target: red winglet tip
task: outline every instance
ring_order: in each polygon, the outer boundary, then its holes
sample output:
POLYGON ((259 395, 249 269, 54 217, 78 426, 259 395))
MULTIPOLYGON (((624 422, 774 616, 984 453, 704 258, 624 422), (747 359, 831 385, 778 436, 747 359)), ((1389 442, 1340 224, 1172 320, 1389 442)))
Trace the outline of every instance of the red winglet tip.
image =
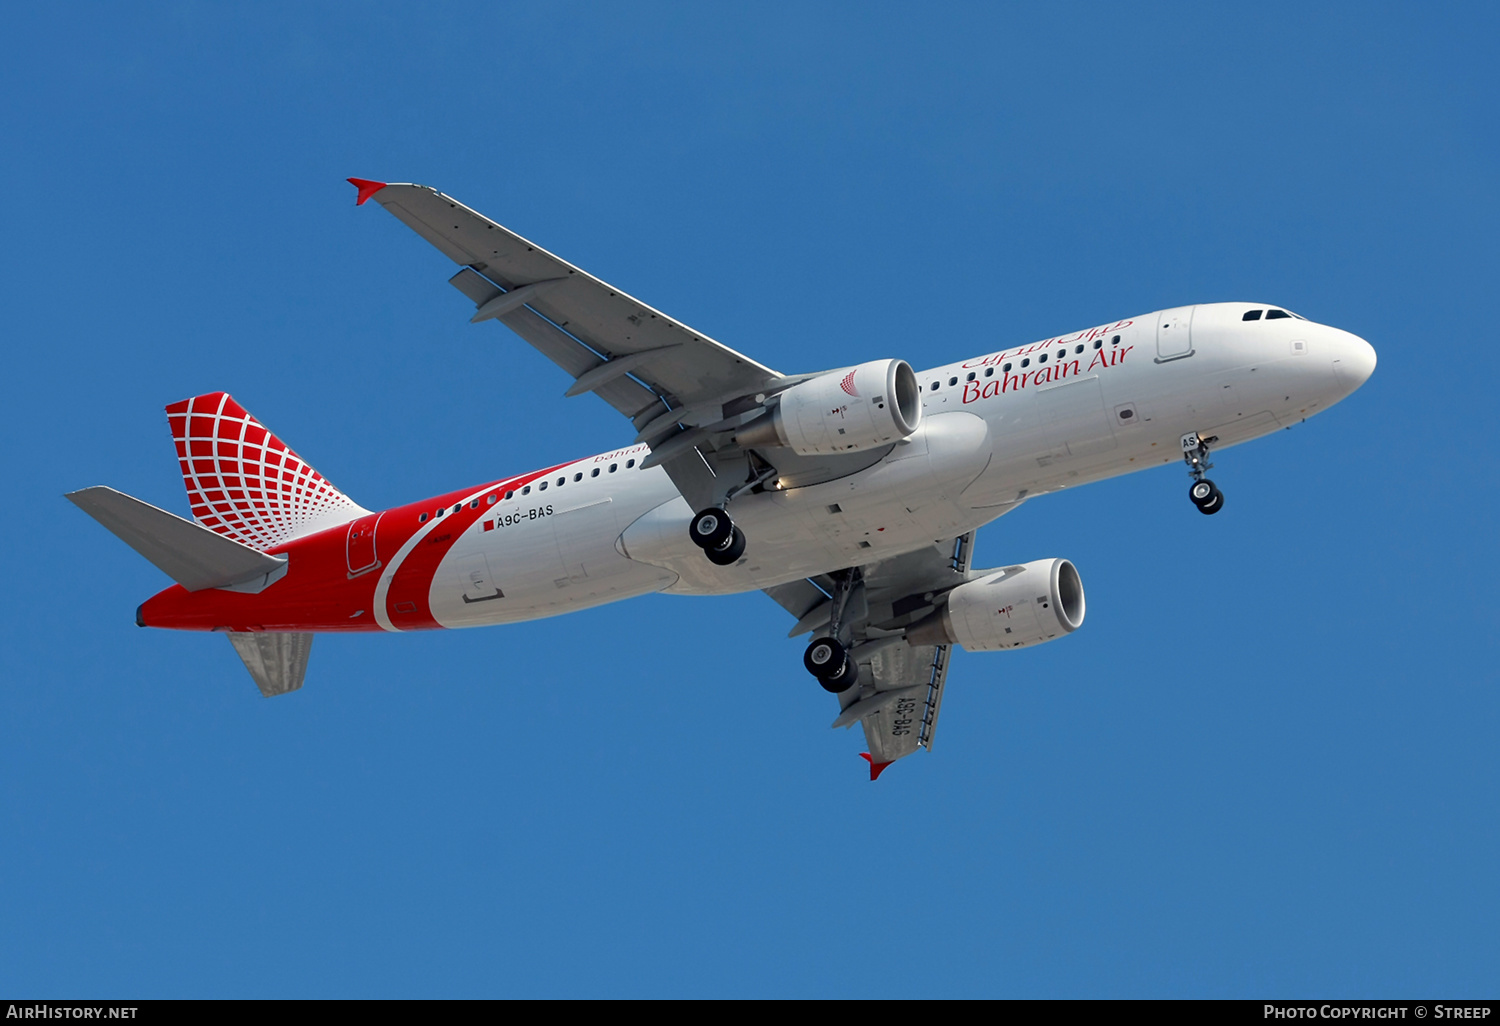
POLYGON ((358 191, 356 205, 361 205, 377 192, 386 187, 387 183, 356 178, 347 178, 348 182, 356 187, 358 191))
POLYGON ((870 765, 870 779, 873 783, 885 769, 893 763, 891 762, 876 763, 870 753, 859 753, 860 757, 866 760, 870 765))

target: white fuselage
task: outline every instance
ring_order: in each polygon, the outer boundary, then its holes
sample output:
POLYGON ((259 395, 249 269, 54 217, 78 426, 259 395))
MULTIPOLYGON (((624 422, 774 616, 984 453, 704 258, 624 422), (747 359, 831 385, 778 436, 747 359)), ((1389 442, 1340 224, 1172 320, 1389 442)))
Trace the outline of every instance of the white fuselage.
POLYGON ((1188 431, 1219 438, 1215 448, 1239 444, 1320 412, 1357 389, 1374 369, 1375 355, 1368 343, 1346 331, 1292 317, 1243 321, 1246 311, 1276 309, 1238 302, 1166 310, 920 372, 924 411, 920 427, 879 462, 854 474, 810 486, 773 487, 733 500, 731 513, 749 541, 744 558, 731 567, 716 567, 688 539, 692 511, 661 468, 640 469, 646 446, 595 456, 561 467, 496 505, 454 543, 433 579, 429 601, 434 618, 447 628, 535 619, 649 592, 716 594, 758 589, 907 552, 976 529, 1036 495, 1182 459, 1179 440, 1188 431))

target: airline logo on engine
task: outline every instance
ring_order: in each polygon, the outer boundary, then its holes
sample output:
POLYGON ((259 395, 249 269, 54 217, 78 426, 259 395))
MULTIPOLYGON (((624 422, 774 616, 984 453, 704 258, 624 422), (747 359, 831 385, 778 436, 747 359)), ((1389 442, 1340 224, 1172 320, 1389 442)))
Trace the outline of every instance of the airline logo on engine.
POLYGON ((841 390, 852 397, 858 398, 859 396, 854 384, 855 371, 852 371, 841 380, 840 385, 841 390))

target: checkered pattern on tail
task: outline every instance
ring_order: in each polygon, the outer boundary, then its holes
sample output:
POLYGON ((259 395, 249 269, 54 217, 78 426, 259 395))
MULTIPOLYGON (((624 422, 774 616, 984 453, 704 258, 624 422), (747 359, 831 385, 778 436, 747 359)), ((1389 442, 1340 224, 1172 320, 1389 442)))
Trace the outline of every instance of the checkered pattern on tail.
POLYGON ((226 393, 218 392, 189 398, 166 407, 194 517, 202 526, 263 551, 294 538, 351 520, 368 512, 335 488, 226 393))

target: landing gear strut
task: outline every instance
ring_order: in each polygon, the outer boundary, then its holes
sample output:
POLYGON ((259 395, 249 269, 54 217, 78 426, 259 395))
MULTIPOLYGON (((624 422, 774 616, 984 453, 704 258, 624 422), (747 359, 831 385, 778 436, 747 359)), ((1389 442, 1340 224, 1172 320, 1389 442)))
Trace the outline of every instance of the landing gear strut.
POLYGON ((841 693, 856 685, 859 675, 857 663, 850 655, 847 643, 841 640, 844 616, 848 606, 850 595, 862 581, 862 573, 858 567, 833 574, 834 592, 831 597, 832 613, 826 634, 815 638, 809 645, 804 654, 804 666, 819 682, 824 689, 832 693, 841 693))
POLYGON ((1223 506, 1223 495, 1214 483, 1206 477, 1206 471, 1214 465, 1209 462, 1210 446, 1218 441, 1217 436, 1202 438, 1195 431, 1182 436, 1181 444, 1185 462, 1193 479, 1189 492, 1190 501, 1205 515, 1217 513, 1223 506))
POLYGON ((695 515, 690 524, 689 535, 694 544, 703 549, 710 562, 720 566, 730 566, 742 558, 746 548, 746 536, 733 522, 724 505, 745 493, 758 489, 777 473, 773 466, 753 464, 751 473, 745 482, 729 491, 719 505, 702 510, 695 515))
POLYGON ((740 559, 746 549, 746 539, 742 531, 737 527, 724 509, 715 507, 701 511, 695 515, 691 523, 689 532, 691 540, 705 551, 707 558, 717 566, 730 566, 740 559))

